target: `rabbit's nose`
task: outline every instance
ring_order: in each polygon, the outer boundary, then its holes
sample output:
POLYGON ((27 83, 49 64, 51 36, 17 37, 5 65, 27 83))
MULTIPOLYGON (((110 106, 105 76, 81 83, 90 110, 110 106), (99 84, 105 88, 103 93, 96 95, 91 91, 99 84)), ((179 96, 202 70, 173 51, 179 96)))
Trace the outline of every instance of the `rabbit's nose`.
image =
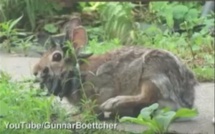
POLYGON ((36 77, 38 74, 38 72, 34 72, 33 75, 36 77))
POLYGON ((55 52, 52 56, 52 61, 58 62, 62 60, 62 54, 59 52, 55 52))

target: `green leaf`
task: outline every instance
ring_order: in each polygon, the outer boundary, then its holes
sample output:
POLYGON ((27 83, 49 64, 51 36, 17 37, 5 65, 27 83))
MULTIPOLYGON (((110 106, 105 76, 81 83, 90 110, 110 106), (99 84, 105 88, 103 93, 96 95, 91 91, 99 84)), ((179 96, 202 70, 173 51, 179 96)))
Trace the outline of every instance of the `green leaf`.
POLYGON ((9 106, 5 103, 1 101, 0 102, 0 107, 1 105, 0 112, 0 116, 4 116, 8 114, 9 110, 9 106))
POLYGON ((167 25, 171 28, 173 28, 174 23, 173 16, 173 10, 171 6, 168 6, 165 11, 164 13, 166 14, 164 15, 166 19, 167 25))
POLYGON ((147 130, 146 130, 142 133, 147 134, 154 134, 155 133, 153 129, 149 129, 147 130))
POLYGON ((11 22, 10 26, 9 27, 8 31, 11 31, 14 26, 22 19, 23 15, 21 16, 15 20, 11 22))
POLYGON ((198 114, 198 113, 197 109, 192 109, 182 108, 177 111, 175 117, 174 115, 175 120, 177 118, 192 118, 197 116, 198 114))
POLYGON ((189 10, 187 6, 181 5, 177 5, 173 7, 173 15, 175 19, 179 20, 183 19, 185 15, 188 11, 189 10))
POLYGON ((140 113, 140 116, 141 114, 142 118, 150 120, 148 119, 151 119, 151 116, 154 111, 158 109, 159 106, 158 103, 155 103, 151 105, 151 106, 143 108, 140 113))
POLYGON ((163 11, 168 5, 167 6, 168 2, 150 2, 149 8, 151 12, 159 11, 157 12, 160 13, 158 12, 163 11))
POLYGON ((190 21, 194 19, 194 18, 198 18, 199 14, 199 11, 196 9, 190 9, 186 15, 185 14, 185 19, 186 21, 190 21))
POLYGON ((193 51, 196 51, 201 50, 201 47, 197 45, 193 45, 192 47, 193 51))
POLYGON ((118 121, 123 122, 130 122, 138 124, 144 125, 150 129, 151 130, 153 130, 153 132, 158 132, 159 130, 159 125, 154 119, 150 120, 152 119, 147 120, 149 119, 145 119, 141 118, 140 114, 138 117, 139 118, 127 117, 123 117, 118 121))
POLYGON ((118 121, 123 122, 130 122, 144 125, 147 124, 143 121, 144 120, 140 118, 126 117, 127 116, 123 117, 118 121))
POLYGON ((166 19, 167 25, 171 28, 173 28, 174 24, 173 16, 174 15, 170 14, 168 15, 167 15, 166 19))
POLYGON ((188 30, 192 29, 195 25, 195 24, 189 21, 184 21, 184 22, 180 24, 180 28, 183 30, 188 30))
POLYGON ((44 30, 45 30, 50 33, 57 33, 58 29, 54 24, 47 24, 44 26, 44 30))
POLYGON ((155 119, 155 120, 160 126, 161 127, 160 130, 166 132, 171 122, 174 118, 174 116, 177 114, 173 111, 171 111, 165 112, 164 111, 156 115, 154 119, 155 119))

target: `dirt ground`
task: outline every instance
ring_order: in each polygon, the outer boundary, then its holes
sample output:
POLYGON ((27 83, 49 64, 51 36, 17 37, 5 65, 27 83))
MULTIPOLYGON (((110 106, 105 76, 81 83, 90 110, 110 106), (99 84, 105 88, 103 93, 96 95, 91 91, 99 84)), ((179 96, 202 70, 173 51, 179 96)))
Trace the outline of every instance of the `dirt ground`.
MULTIPOLYGON (((214 83, 200 83, 200 84, 196 90, 196 99, 195 104, 199 111, 199 116, 191 121, 183 122, 177 122, 172 124, 170 128, 172 130, 179 132, 183 134, 214 134, 214 124, 212 123, 212 119, 214 116, 214 83)), ((12 75, 13 79, 19 80, 20 79, 25 78, 32 77, 31 69, 32 67, 38 59, 39 58, 27 57, 20 57, 19 55, 13 54, 7 55, 9 54, 1 54, 0 52, 0 70, 3 70, 7 72, 12 75)), ((135 132, 140 132, 145 129, 143 126, 131 124, 119 124, 117 129, 135 132)))

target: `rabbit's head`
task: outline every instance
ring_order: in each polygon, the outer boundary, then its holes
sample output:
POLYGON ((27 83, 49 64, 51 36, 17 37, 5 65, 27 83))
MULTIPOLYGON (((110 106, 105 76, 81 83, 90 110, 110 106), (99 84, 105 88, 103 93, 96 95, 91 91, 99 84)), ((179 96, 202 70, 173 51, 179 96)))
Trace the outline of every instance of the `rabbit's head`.
POLYGON ((85 29, 81 24, 79 18, 73 18, 67 26, 67 30, 66 34, 57 35, 50 38, 50 45, 51 43, 49 50, 45 53, 44 54, 37 64, 34 66, 33 71, 34 74, 39 81, 41 85, 45 85, 48 89, 49 92, 55 94, 53 95, 58 95, 63 96, 73 89, 74 88, 78 88, 78 85, 80 85, 79 80, 80 79, 79 74, 80 74, 77 65, 79 59, 91 57, 92 53, 82 53, 83 48, 87 45, 88 40, 87 33, 85 29))

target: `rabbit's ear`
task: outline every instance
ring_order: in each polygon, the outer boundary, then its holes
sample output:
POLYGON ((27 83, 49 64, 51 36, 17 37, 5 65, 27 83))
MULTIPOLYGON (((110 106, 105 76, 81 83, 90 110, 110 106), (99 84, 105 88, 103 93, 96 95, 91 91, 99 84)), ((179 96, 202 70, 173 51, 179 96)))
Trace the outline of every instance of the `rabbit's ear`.
POLYGON ((42 56, 47 52, 45 50, 37 50, 34 52, 40 56, 42 56))
POLYGON ((87 46, 88 38, 87 33, 84 27, 80 26, 75 28, 74 29, 72 33, 72 39, 73 47, 76 49, 74 50, 79 50, 85 46, 86 44, 87 46))
MULTIPOLYGON (((64 27, 64 34, 65 32, 69 34, 69 38, 71 34, 72 35, 74 28, 79 27, 77 26, 81 26, 81 21, 79 17, 72 17, 69 22, 66 23, 64 27)), ((71 37, 70 40, 71 42, 71 37)))
POLYGON ((65 34, 56 34, 58 35, 54 35, 50 37, 50 40, 51 46, 55 48, 55 47, 59 47, 60 46, 64 43, 65 39, 65 34))
POLYGON ((50 49, 55 48, 56 48, 58 44, 57 44, 56 40, 52 37, 50 37, 50 49))
POLYGON ((88 40, 87 34, 85 28, 81 25, 81 21, 79 17, 74 17, 67 23, 66 30, 67 28, 66 33, 66 40, 67 40, 71 41, 75 50, 81 50, 79 49, 83 47, 87 44, 88 40))
POLYGON ((72 17, 69 22, 70 26, 70 28, 74 28, 79 26, 83 24, 81 24, 81 19, 78 17, 72 17))

